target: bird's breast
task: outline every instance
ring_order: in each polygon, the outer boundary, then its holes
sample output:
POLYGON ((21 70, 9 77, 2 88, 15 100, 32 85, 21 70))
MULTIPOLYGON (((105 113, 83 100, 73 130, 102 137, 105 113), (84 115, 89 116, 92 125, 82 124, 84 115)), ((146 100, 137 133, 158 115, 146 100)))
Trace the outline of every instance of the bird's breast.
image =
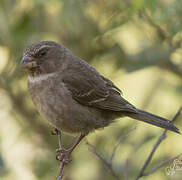
POLYGON ((64 118, 64 110, 66 106, 65 102, 65 88, 63 83, 57 79, 57 77, 53 75, 45 76, 43 76, 35 78, 29 78, 28 83, 30 93, 32 100, 40 114, 52 124, 56 126, 62 122, 64 118))
POLYGON ((49 75, 50 76, 35 78, 37 79, 29 79, 28 84, 32 100, 41 115, 46 119, 55 127, 61 130, 65 131, 69 133, 77 133, 81 132, 83 133, 87 133, 95 129, 107 126, 111 122, 112 118, 110 118, 110 113, 104 112, 104 114, 101 110, 86 106, 81 104, 74 100, 71 93, 61 79, 61 76, 57 76, 49 75))

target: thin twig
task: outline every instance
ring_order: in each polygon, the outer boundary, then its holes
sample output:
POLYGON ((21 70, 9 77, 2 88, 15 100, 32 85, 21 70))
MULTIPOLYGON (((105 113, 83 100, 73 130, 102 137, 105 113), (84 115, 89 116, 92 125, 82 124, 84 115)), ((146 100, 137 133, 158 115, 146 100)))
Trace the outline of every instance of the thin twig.
MULTIPOLYGON (((154 27, 159 37, 162 41, 167 41, 168 44, 171 49, 171 54, 177 50, 177 49, 181 47, 181 39, 180 39, 174 43, 173 38, 173 36, 172 36, 161 28, 161 26, 155 23, 153 20, 148 14, 145 10, 142 10, 141 12, 143 16, 147 21, 150 25, 154 27)), ((165 64, 165 66, 163 63, 163 68, 164 68, 171 71, 176 74, 180 76, 181 78, 182 74, 182 70, 181 67, 171 61, 170 58, 166 59, 165 64)))
MULTIPOLYGON (((62 180, 63 176, 63 170, 65 166, 65 162, 63 161, 64 162, 60 162, 60 168, 59 175, 57 179, 58 180, 62 180)), ((61 131, 60 131, 56 129, 58 136, 59 148, 62 148, 62 142, 61 131)))
POLYGON ((146 168, 150 162, 152 158, 152 157, 156 150, 158 146, 159 146, 163 139, 165 139, 166 135, 165 130, 154 145, 151 152, 150 153, 144 164, 139 173, 136 179, 137 180, 141 177, 142 177, 144 172, 146 168))
POLYGON ((158 35, 162 41, 166 40, 167 38, 167 41, 168 39, 170 46, 172 41, 171 38, 168 33, 163 30, 160 25, 156 24, 153 20, 144 9, 143 11, 142 9, 141 13, 142 13, 144 18, 146 19, 149 24, 155 28, 157 33, 158 33, 158 35))
POLYGON ((109 162, 103 157, 98 153, 95 147, 96 146, 94 146, 87 141, 86 144, 91 148, 89 149, 93 154, 97 155, 95 156, 99 158, 97 159, 100 159, 104 165, 106 169, 110 171, 112 175, 116 180, 120 180, 119 176, 117 175, 113 169, 112 164, 109 162))
POLYGON ((116 153, 116 151, 122 140, 126 137, 132 132, 135 130, 136 130, 136 125, 130 129, 126 134, 121 135, 114 146, 113 150, 111 154, 109 162, 110 161, 112 164, 112 161, 116 153))
POLYGON ((176 156, 163 161, 162 162, 158 164, 149 171, 145 173, 143 173, 143 176, 147 176, 154 173, 155 172, 160 168, 166 164, 174 160, 180 156, 181 154, 182 156, 182 153, 181 153, 177 155, 176 156))
POLYGON ((143 16, 147 21, 149 24, 155 28, 158 35, 162 41, 167 40, 168 43, 170 47, 174 50, 178 49, 179 47, 180 49, 181 43, 181 39, 179 39, 174 45, 173 38, 168 32, 164 31, 164 29, 162 29, 160 25, 154 22, 152 18, 148 15, 146 11, 142 11, 142 14, 145 16, 143 16))
MULTIPOLYGON (((141 109, 145 109, 144 110, 148 108, 151 103, 154 98, 155 100, 155 97, 158 91, 163 84, 164 80, 163 72, 162 74, 161 71, 159 75, 158 73, 158 77, 155 81, 153 85, 149 90, 147 93, 148 94, 143 101, 141 108, 141 109)), ((155 75, 156 77, 156 73, 155 71, 155 75)))
POLYGON ((62 180, 63 176, 63 171, 65 164, 64 162, 60 162, 60 168, 59 175, 57 179, 58 180, 62 180))
MULTIPOLYGON (((162 134, 158 139, 156 143, 154 145, 151 152, 150 153, 145 162, 138 175, 136 178, 136 180, 137 180, 141 177, 144 176, 144 172, 151 160, 153 156, 153 155, 160 144, 166 137, 166 134, 167 130, 164 130, 162 134)), ((180 108, 173 118, 172 121, 174 122, 178 117, 181 113, 182 109, 182 107, 180 107, 180 108)))
POLYGON ((178 115, 179 117, 182 112, 182 106, 181 106, 178 111, 175 115, 172 120, 174 122, 178 117, 178 115))
POLYGON ((124 180, 128 180, 128 158, 124 164, 123 170, 124 180))
POLYGON ((57 130, 58 132, 58 139, 59 147, 62 148, 62 140, 61 131, 57 130))
MULTIPOLYGON (((99 158, 106 168, 106 169, 110 171, 113 177, 118 180, 120 179, 118 175, 115 172, 113 168, 113 166, 112 161, 116 153, 116 151, 118 147, 122 140, 126 137, 132 132, 136 129, 136 124, 135 126, 131 128, 128 132, 123 135, 121 135, 114 146, 114 148, 113 149, 110 157, 109 160, 106 160, 102 155, 97 152, 96 147, 92 145, 87 141, 86 143, 90 148, 89 150, 99 158)), ((127 171, 125 171, 124 176, 125 180, 127 180, 127 175, 128 177, 127 171)), ((125 164, 127 167, 127 162, 125 164)), ((127 168, 126 166, 125 168, 127 168)))

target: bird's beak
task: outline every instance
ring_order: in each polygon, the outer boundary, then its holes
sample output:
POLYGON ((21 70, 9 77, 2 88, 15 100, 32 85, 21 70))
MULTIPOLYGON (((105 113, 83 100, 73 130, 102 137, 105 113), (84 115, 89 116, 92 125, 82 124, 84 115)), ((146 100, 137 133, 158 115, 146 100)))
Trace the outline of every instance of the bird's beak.
POLYGON ((21 61, 21 68, 24 69, 29 69, 37 66, 37 64, 35 60, 33 60, 35 59, 29 56, 24 56, 22 60, 21 61))

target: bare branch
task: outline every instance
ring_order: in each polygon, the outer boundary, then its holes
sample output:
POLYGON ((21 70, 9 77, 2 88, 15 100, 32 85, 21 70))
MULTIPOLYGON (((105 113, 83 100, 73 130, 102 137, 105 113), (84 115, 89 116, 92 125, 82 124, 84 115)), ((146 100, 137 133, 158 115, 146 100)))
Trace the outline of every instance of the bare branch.
POLYGON ((157 93, 164 81, 164 78, 163 73, 160 72, 158 75, 156 75, 156 71, 155 73, 154 71, 156 77, 157 76, 158 76, 153 85, 149 90, 148 93, 148 95, 144 97, 143 103, 142 104, 141 109, 145 109, 144 110, 148 108, 153 99, 155 99, 155 97, 157 93))
POLYGON ((128 180, 128 158, 124 164, 123 169, 124 180, 128 180))
MULTIPOLYGON (((168 44, 170 48, 171 53, 175 51, 177 49, 181 47, 181 39, 180 39, 174 43, 173 38, 173 37, 168 34, 170 33, 168 33, 162 29, 160 25, 156 24, 157 23, 153 21, 153 20, 144 9, 143 11, 142 9, 141 13, 148 23, 153 27, 154 27, 157 33, 159 38, 163 41, 167 41, 168 44)), ((177 75, 182 76, 182 71, 181 67, 173 63, 169 57, 167 60, 166 58, 165 64, 163 64, 162 68, 164 68, 171 71, 177 75)))
POLYGON ((155 152, 157 148, 160 144, 162 141, 163 140, 166 138, 166 134, 165 131, 164 131, 161 136, 160 136, 158 140, 154 145, 151 152, 150 153, 145 162, 138 175, 136 179, 137 180, 141 177, 142 177, 146 168, 150 162, 153 156, 153 155, 155 152))
POLYGON ((62 180, 63 176, 63 170, 65 166, 65 163, 64 162, 60 162, 60 168, 59 175, 57 179, 58 180, 62 180))
MULTIPOLYGON (((97 152, 96 147, 92 145, 87 141, 86 143, 89 147, 90 148, 89 150, 95 155, 99 158, 104 165, 105 167, 112 175, 116 180, 119 180, 120 178, 115 172, 113 168, 113 166, 112 162, 114 157, 116 153, 116 151, 118 147, 122 140, 126 137, 132 132, 136 129, 136 124, 135 126, 131 128, 128 132, 120 136, 115 145, 114 146, 114 147, 110 156, 109 160, 105 159, 102 155, 97 152)), ((127 172, 127 160, 124 167, 124 179, 127 180, 128 175, 127 172)))
MULTIPOLYGON (((63 161, 61 162, 60 163, 60 168, 59 175, 57 179, 58 180, 62 180, 63 176, 63 170, 65 166, 65 162, 63 161)), ((61 131, 60 131, 56 129, 58 136, 59 148, 62 148, 62 142, 61 131)))
POLYGON ((182 153, 179 154, 173 157, 163 161, 164 162, 162 162, 158 164, 149 171, 145 173, 143 173, 143 176, 147 176, 155 172, 160 168, 166 164, 174 160, 180 156, 181 154, 182 156, 182 153))
POLYGON ((112 175, 116 180, 120 180, 119 176, 117 175, 113 169, 112 165, 113 164, 109 162, 97 152, 96 147, 92 145, 87 141, 86 144, 91 148, 89 150, 94 154, 95 154, 97 158, 101 160, 101 161, 104 165, 104 166, 112 175))
POLYGON ((109 160, 112 164, 112 161, 115 155, 117 149, 122 140, 126 137, 132 132, 135 130, 136 130, 136 125, 130 129, 126 134, 121 135, 114 146, 112 153, 110 157, 110 160, 109 160))
POLYGON ((159 25, 155 22, 153 20, 144 9, 140 11, 142 12, 141 13, 148 23, 155 28, 158 35, 162 41, 166 40, 167 38, 167 41, 168 39, 170 46, 172 41, 170 35, 162 29, 160 25, 159 25))
POLYGON ((178 111, 175 115, 172 120, 174 122, 178 117, 179 116, 181 115, 182 111, 182 106, 181 106, 178 111))
POLYGON ((169 70, 170 71, 171 71, 177 75, 181 77, 182 77, 182 70, 181 66, 176 65, 176 64, 171 61, 167 61, 165 65, 165 68, 169 70))
MULTIPOLYGON (((150 153, 145 162, 138 175, 136 178, 136 180, 137 180, 141 177, 144 176, 144 172, 151 160, 155 152, 159 146, 160 144, 166 137, 167 130, 164 130, 164 131, 160 137, 159 137, 157 141, 154 145, 151 152, 150 153)), ((180 107, 180 108, 173 118, 172 121, 174 122, 178 117, 181 113, 182 111, 182 107, 180 107)), ((157 170, 156 168, 155 172, 157 170)))
MULTIPOLYGON (((62 142, 61 131, 60 131, 56 128, 52 131, 51 132, 52 135, 57 135, 58 136, 58 140, 59 148, 62 148, 62 142)), ((66 164, 64 161, 60 161, 60 166, 59 175, 57 179, 58 180, 62 180, 63 176, 63 170, 66 164)), ((56 156, 56 159, 59 160, 58 156, 56 156)))
POLYGON ((142 13, 144 18, 146 19, 149 24, 155 28, 158 35, 162 41, 167 40, 170 47, 174 50, 178 48, 180 48, 181 44, 181 39, 174 43, 172 38, 173 38, 168 32, 164 31, 160 25, 153 21, 153 20, 144 9, 141 13, 142 13))

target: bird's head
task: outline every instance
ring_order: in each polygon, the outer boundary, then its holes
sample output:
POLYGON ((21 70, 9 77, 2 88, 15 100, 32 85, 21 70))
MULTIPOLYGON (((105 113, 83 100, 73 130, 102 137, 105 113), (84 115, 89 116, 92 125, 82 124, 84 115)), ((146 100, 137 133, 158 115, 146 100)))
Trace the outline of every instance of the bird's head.
POLYGON ((68 56, 71 55, 71 52, 64 46, 51 41, 44 41, 36 43, 35 43, 29 46, 25 49, 21 63, 21 66, 22 68, 27 70, 29 75, 32 76, 36 76, 36 75, 52 73, 58 71, 67 59, 68 56))

